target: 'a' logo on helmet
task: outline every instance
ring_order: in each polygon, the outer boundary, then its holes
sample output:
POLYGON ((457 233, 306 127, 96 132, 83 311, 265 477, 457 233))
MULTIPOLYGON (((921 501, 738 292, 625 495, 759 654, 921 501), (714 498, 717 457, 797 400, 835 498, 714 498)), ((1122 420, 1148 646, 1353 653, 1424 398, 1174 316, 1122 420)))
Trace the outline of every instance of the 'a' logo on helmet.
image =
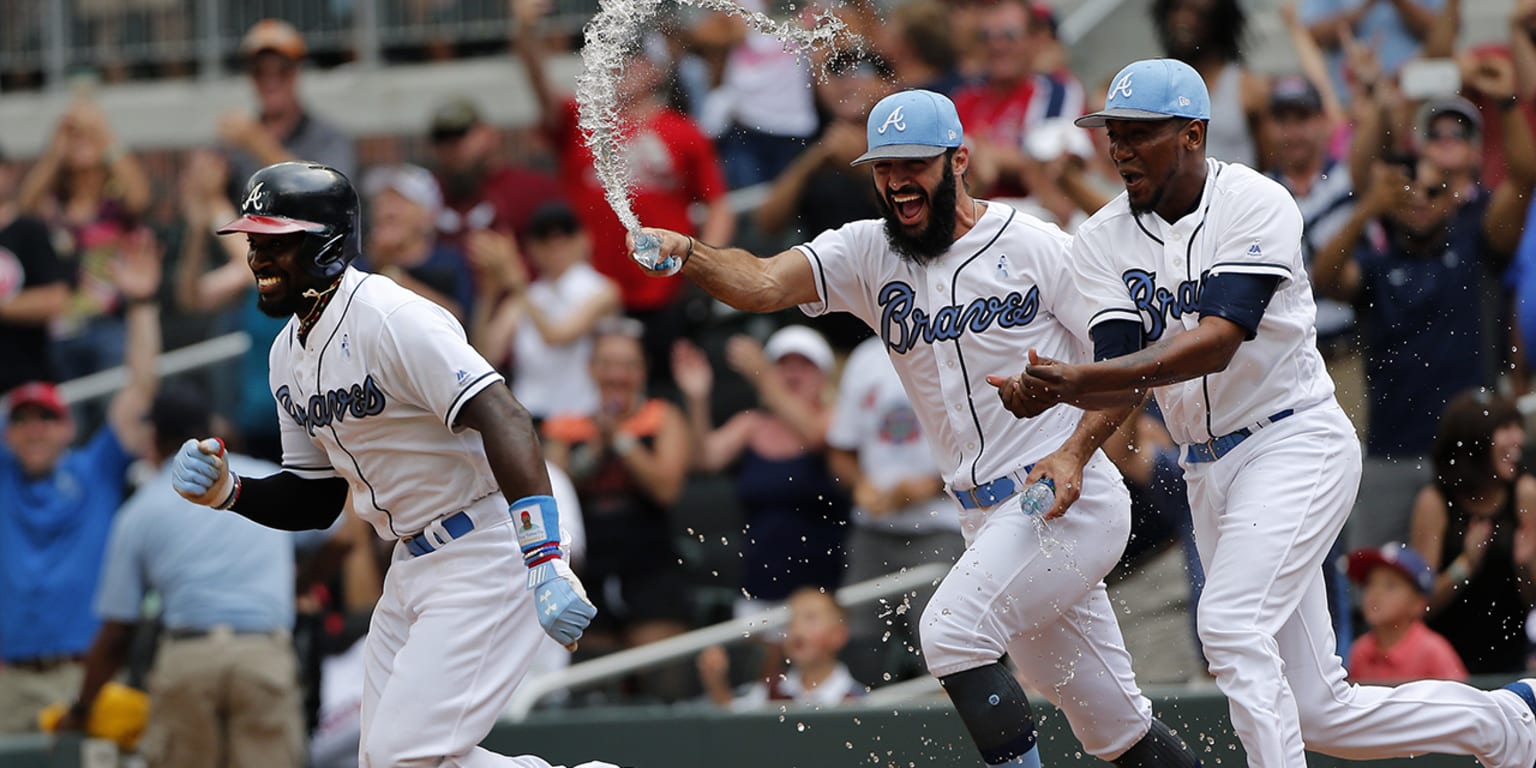
POLYGON ((898 106, 890 113, 882 125, 877 130, 877 134, 884 135, 888 127, 893 127, 898 131, 904 132, 906 128, 903 111, 904 107, 898 106))
POLYGON ((264 182, 258 182, 249 192, 242 204, 243 211, 260 213, 267 207, 268 197, 265 193, 264 186, 264 182))
POLYGON ((1110 99, 1114 100, 1117 96, 1122 95, 1128 98, 1133 96, 1132 85, 1132 79, 1133 73, 1126 73, 1115 85, 1110 93, 1110 99))

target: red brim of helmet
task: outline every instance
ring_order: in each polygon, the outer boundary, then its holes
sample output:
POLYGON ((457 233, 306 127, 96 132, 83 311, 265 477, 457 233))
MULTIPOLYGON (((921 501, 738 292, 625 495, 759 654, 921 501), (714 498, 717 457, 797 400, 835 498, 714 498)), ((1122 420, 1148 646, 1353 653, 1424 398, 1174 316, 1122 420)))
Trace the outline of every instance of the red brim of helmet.
POLYGON ((315 233, 324 231, 325 226, 318 223, 284 217, 253 215, 245 215, 216 230, 217 234, 245 233, 252 234, 287 234, 304 232, 315 233))

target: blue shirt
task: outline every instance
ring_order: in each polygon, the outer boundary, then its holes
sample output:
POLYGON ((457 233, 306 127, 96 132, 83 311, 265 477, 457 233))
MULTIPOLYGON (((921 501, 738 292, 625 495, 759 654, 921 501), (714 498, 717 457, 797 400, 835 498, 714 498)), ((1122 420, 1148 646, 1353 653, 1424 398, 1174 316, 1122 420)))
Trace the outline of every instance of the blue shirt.
MULTIPOLYGON (((1420 43, 1403 22, 1400 15, 1390 2, 1376 2, 1365 14, 1353 32, 1355 39, 1375 50, 1384 76, 1394 75, 1404 62, 1418 54, 1420 43)), ((1354 10, 1370 0, 1302 0, 1299 6, 1299 15, 1302 22, 1309 25, 1354 10)), ((1350 93, 1344 79, 1342 51, 1335 50, 1327 53, 1330 74, 1340 98, 1347 101, 1350 93)), ((1444 0, 1413 0, 1416 4, 1436 13, 1443 7, 1444 0)))
POLYGON ((1366 243, 1356 252, 1362 271, 1362 291, 1356 304, 1365 325, 1366 372, 1371 398, 1366 444, 1368 455, 1394 457, 1427 455, 1431 450, 1442 413, 1448 401, 1463 390, 1493 383, 1483 312, 1499 308, 1499 298, 1486 295, 1484 281, 1485 258, 1482 225, 1489 196, 1481 194, 1454 213, 1443 245, 1417 257, 1401 253, 1394 243, 1380 250, 1366 243))
MULTIPOLYGON (((113 525, 95 608, 102 620, 129 622, 138 620, 145 593, 153 589, 161 595, 163 625, 175 629, 206 629, 223 624, 239 631, 263 632, 291 628, 294 618, 295 539, 291 533, 262 526, 232 512, 215 511, 185 500, 172 489, 171 476, 175 464, 168 460, 154 477, 143 485, 124 507, 113 525)), ((232 454, 231 466, 238 475, 263 476, 277 472, 279 468, 267 462, 232 454)))
POLYGON ((85 446, 63 453, 52 475, 29 479, 9 446, 0 443, 0 657, 9 662, 48 656, 81 654, 89 649, 99 624, 90 610, 112 517, 122 503, 126 472, 132 460, 110 426, 101 429, 85 446))

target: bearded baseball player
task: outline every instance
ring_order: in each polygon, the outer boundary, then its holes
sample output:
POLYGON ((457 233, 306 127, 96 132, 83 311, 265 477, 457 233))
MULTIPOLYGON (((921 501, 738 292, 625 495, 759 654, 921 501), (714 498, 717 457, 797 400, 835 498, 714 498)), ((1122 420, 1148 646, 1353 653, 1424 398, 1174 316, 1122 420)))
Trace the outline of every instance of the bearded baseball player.
POLYGON ((527 414, 492 367, 466 343, 464 330, 448 312, 386 278, 349 268, 359 252, 358 195, 343 174, 323 165, 289 162, 265 167, 249 178, 238 219, 218 232, 246 234, 262 312, 291 319, 270 350, 270 384, 282 429, 282 472, 258 479, 230 473, 220 440, 185 442, 176 459, 175 486, 185 498, 283 530, 325 529, 348 504, 383 537, 397 542, 367 637, 359 755, 364 767, 445 766, 549 768, 550 763, 535 756, 505 757, 480 748, 541 644, 541 630, 572 649, 595 612, 561 555, 558 513, 544 463, 527 414))
POLYGON ((1071 260, 1078 294, 1062 300, 1087 304, 1097 363, 1071 364, 1042 351, 1020 376, 995 380, 1008 410, 1029 420, 1069 402, 1092 407, 1139 400, 1151 389, 1181 450, 1197 545, 1207 576, 1196 619, 1203 649, 1219 687, 1229 699, 1233 724, 1254 768, 1305 767, 1304 748, 1353 760, 1441 753, 1473 755, 1489 768, 1530 768, 1536 761, 1536 702, 1529 679, 1490 693, 1452 682, 1424 681, 1393 688, 1349 685, 1335 649, 1321 565, 1352 507, 1362 465, 1355 431, 1337 403, 1316 344, 1312 292, 1301 252, 1302 216, 1284 187, 1247 167, 1205 158, 1205 142, 1210 110, 1207 88, 1198 72, 1176 60, 1134 62, 1113 79, 1105 110, 1078 119, 1079 126, 1107 128, 1111 157, 1124 180, 1125 191, 1078 229, 1071 260))
POLYGON ((798 305, 809 315, 845 310, 864 320, 884 341, 959 511, 967 550, 930 600, 918 628, 926 665, 944 686, 988 765, 1038 765, 1035 725, 1024 691, 1000 659, 1007 653, 1030 684, 1063 710, 1086 751, 1121 766, 1195 766, 1196 758, 1152 713, 1133 676, 1131 664, 1102 581, 1125 547, 1130 525, 1128 495, 1117 472, 1096 448, 1128 411, 1090 416, 1068 405, 1020 422, 1005 411, 983 376, 1018 363, 1025 349, 1037 345, 1069 359, 1086 358, 1087 345, 1067 332, 1065 324, 1086 326, 1088 317, 1070 291, 1067 235, 1005 205, 973 199, 962 184, 970 159, 953 103, 941 94, 914 89, 891 95, 875 106, 867 121, 868 150, 854 164, 870 164, 885 219, 857 221, 770 258, 708 245, 670 230, 646 229, 660 243, 655 260, 636 256, 653 275, 682 271, 713 295, 744 311, 768 312, 798 305), (1017 497, 1029 482, 1049 476, 1058 489, 1055 506, 1038 520, 1026 516, 1017 497))

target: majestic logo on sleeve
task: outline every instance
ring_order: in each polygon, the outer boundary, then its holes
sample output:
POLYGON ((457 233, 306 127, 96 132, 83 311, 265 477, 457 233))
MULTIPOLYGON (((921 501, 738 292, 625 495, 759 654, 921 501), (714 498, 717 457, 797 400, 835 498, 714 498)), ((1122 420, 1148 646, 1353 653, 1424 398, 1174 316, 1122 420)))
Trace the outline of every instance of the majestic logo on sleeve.
MULTIPOLYGON (((1201 289, 1201 281, 1189 280, 1181 282, 1172 290, 1156 286, 1156 273, 1138 269, 1124 271, 1122 278, 1136 307, 1151 324, 1145 335, 1148 341, 1155 341, 1163 335, 1169 321, 1178 319, 1186 314, 1197 313, 1201 289)), ((1202 273, 1201 280, 1206 276, 1202 273)))
POLYGON ((995 324, 1002 329, 1027 325, 1035 319, 1039 308, 1038 286, 1031 286, 1027 293, 1011 292, 1001 298, 993 296, 977 298, 965 305, 947 305, 930 314, 915 305, 915 290, 905 282, 893 281, 882 287, 877 298, 882 309, 879 331, 887 347, 895 353, 904 354, 920 341, 931 344, 937 341, 957 340, 967 332, 982 333, 995 324))
POLYGON ((906 124, 904 120, 903 106, 898 106, 888 115, 884 122, 877 130, 878 135, 884 135, 888 127, 893 127, 899 132, 904 132, 906 129, 906 124))
POLYGON ((360 419, 381 413, 388 401, 371 374, 362 382, 311 395, 306 404, 294 403, 287 385, 280 387, 274 394, 280 405, 296 423, 312 436, 316 430, 344 420, 348 417, 360 419))

